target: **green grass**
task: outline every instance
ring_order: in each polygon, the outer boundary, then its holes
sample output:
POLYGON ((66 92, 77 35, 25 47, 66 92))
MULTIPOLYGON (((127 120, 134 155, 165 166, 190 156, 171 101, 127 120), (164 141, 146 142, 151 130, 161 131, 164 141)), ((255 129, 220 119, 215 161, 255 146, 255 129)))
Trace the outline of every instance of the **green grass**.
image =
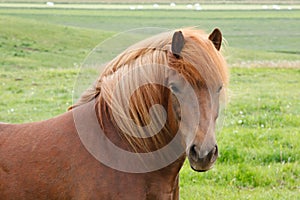
POLYGON ((217 135, 220 148, 220 156, 214 169, 206 173, 200 174, 196 174, 189 170, 187 162, 181 176, 181 190, 183 194, 183 199, 267 199, 296 199, 299 197, 300 171, 299 165, 300 153, 299 142, 300 132, 299 128, 300 122, 300 95, 299 91, 300 79, 300 69, 285 69, 253 68, 249 69, 239 68, 233 68, 231 72, 230 101, 225 113, 225 118, 222 131, 217 135))
POLYGON ((26 19, 37 19, 42 22, 82 28, 113 31, 118 32, 131 29, 145 27, 161 27, 173 29, 179 27, 196 26, 209 32, 215 27, 219 27, 222 31, 230 47, 240 48, 248 50, 259 50, 278 53, 279 52, 291 53, 299 55, 299 44, 300 30, 299 26, 300 14, 299 10, 283 11, 205 11, 200 12, 194 11, 166 11, 154 10, 150 11, 110 10, 87 10, 73 9, 69 10, 49 9, 13 9, 4 9, 0 9, 0 14, 19 17, 26 19))
POLYGON ((1 50, 0 59, 1 65, 7 70, 11 70, 17 68, 37 68, 35 67, 44 68, 68 68, 73 67, 73 63, 82 61, 87 54, 93 49, 96 44, 91 38, 91 37, 100 42, 112 34, 105 31, 93 31, 81 28, 54 25, 30 19, 30 20, 17 17, 11 17, 1 16, 0 21, 1 30, 0 35, 0 46, 1 50), (74 61, 74 57, 78 59, 74 61))
MULTIPOLYGON (((217 162, 215 168, 205 173, 197 173, 191 170, 186 162, 180 177, 181 199, 299 199, 300 171, 299 163, 300 141, 300 97, 299 88, 300 84, 299 25, 300 11, 232 11, 180 12, 168 11, 151 11, 143 12, 95 10, 17 9, 0 9, 0 121, 16 123, 35 121, 49 118, 65 111, 72 102, 73 87, 81 64, 90 51, 98 44, 118 32, 138 27, 157 26, 171 28, 198 25, 209 32, 215 25, 221 28, 229 44, 226 48, 226 56, 230 66, 238 66, 231 69, 231 81, 229 91, 229 102, 225 112, 225 117, 222 128, 217 135, 220 152, 220 157, 217 162), (249 66, 258 66, 261 68, 249 68, 249 66), (285 69, 290 66, 295 68, 285 69)), ((109 41, 103 44, 110 45, 109 41)))

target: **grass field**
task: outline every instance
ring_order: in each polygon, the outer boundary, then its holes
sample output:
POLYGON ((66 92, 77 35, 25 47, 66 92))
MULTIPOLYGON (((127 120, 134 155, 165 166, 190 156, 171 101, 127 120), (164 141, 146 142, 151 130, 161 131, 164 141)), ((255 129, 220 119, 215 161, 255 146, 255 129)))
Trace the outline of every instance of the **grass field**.
POLYGON ((299 164, 300 154, 300 50, 300 10, 290 10, 222 11, 158 10, 136 11, 124 10, 52 9, 14 8, 4 8, 0 7, 0 121, 16 123, 35 121, 49 118, 64 112, 72 102, 72 90, 81 64, 90 51, 101 42, 117 33, 130 29, 145 27, 162 27, 172 29, 184 26, 198 26, 208 32, 217 27, 221 28, 228 44, 224 51, 230 67, 231 77, 228 106, 225 112, 225 120, 222 128, 217 135, 221 155, 214 169, 205 173, 197 173, 191 170, 186 163, 181 173, 181 199, 300 199, 300 168, 299 164))

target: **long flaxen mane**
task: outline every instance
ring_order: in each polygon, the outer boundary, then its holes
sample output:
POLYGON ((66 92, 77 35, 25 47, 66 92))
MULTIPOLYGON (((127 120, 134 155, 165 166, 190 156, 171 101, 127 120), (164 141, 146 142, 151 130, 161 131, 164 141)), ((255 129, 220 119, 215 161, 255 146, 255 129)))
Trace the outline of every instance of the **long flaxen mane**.
POLYGON ((149 110, 155 103, 166 107, 167 100, 166 96, 169 92, 168 88, 162 86, 166 78, 166 74, 162 72, 161 67, 166 66, 175 70, 185 78, 194 88, 203 83, 209 87, 221 83, 226 88, 228 81, 228 76, 226 64, 224 59, 220 52, 216 50, 212 42, 208 39, 208 35, 202 31, 187 28, 181 30, 184 36, 184 46, 181 53, 181 57, 178 58, 172 54, 171 49, 172 38, 173 32, 162 33, 140 42, 130 47, 120 54, 114 59, 105 65, 105 69, 93 86, 85 91, 77 102, 69 109, 72 109, 95 99, 97 103, 107 107, 107 113, 100 113, 100 125, 105 126, 101 120, 102 115, 109 116, 120 129, 128 134, 122 134, 125 138, 135 149, 142 148, 146 151, 151 151, 151 145, 154 145, 157 149, 167 142, 166 135, 173 137, 171 123, 166 123, 163 128, 155 126, 151 126, 147 129, 137 128, 149 125, 151 116, 159 122, 163 121, 162 114, 159 109, 149 114, 149 110), (149 139, 149 132, 153 132, 157 133, 159 129, 161 134, 157 134, 149 139), (139 85, 142 80, 148 84, 139 85), (144 139, 135 139, 137 138, 146 138, 144 139))

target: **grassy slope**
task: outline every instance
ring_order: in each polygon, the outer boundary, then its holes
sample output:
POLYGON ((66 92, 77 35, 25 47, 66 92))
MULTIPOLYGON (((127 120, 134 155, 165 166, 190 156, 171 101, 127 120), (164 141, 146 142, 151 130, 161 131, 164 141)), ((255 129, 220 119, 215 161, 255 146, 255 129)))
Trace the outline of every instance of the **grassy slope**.
POLYGON ((1 84, 0 121, 21 122, 45 119, 58 114, 65 110, 72 102, 71 97, 75 78, 78 72, 80 64, 90 51, 101 41, 112 34, 104 31, 89 30, 50 24, 33 20, 24 19, 13 17, 6 17, 0 16, 0 25, 1 29, 0 34, 0 74, 1 84))
MULTIPOLYGON (((300 73, 299 69, 249 69, 233 68, 231 71, 230 102, 226 111, 226 117, 222 131, 218 135, 221 156, 213 170, 205 173, 194 173, 186 164, 181 174, 181 199, 188 199, 283 199, 296 199, 300 189, 299 146, 300 98, 299 89, 300 73)), ((71 102, 71 94, 78 69, 73 63, 80 63, 91 49, 114 31, 140 26, 152 25, 155 18, 152 13, 144 13, 138 12, 131 14, 125 11, 112 13, 106 11, 100 12, 90 12, 73 10, 65 11, 45 10, 0 10, 9 16, 0 15, 0 77, 1 81, 0 90, 0 121, 15 122, 33 121, 48 118, 63 112, 71 102), (131 15, 140 17, 144 23, 134 23, 136 19, 131 15)), ((257 24, 261 18, 267 20, 262 25, 272 22, 276 25, 279 18, 281 22, 291 22, 291 25, 284 24, 289 31, 276 30, 272 33, 262 31, 268 28, 262 26, 261 30, 252 32, 253 37, 259 39, 263 34, 269 36, 273 34, 279 39, 278 43, 261 45, 252 42, 245 46, 247 39, 247 30, 255 27, 255 23, 244 25, 251 20, 248 12, 236 14, 237 19, 231 18, 225 11, 223 19, 219 23, 220 13, 205 13, 188 15, 179 12, 180 20, 174 22, 172 12, 163 14, 157 11, 157 18, 161 17, 160 25, 179 26, 185 23, 192 24, 200 19, 204 28, 208 30, 220 23, 225 23, 222 26, 229 42, 237 53, 231 56, 231 63, 240 59, 244 60, 267 59, 271 60, 282 59, 293 61, 299 59, 299 54, 275 53, 275 49, 286 49, 290 51, 299 51, 293 45, 294 39, 285 40, 281 37, 288 35, 292 38, 298 36, 298 28, 293 25, 300 15, 293 12, 294 18, 290 15, 281 17, 273 13, 257 13, 257 24), (254 49, 261 49, 259 55, 254 49), (271 57, 267 50, 273 51, 271 57), (234 38, 240 34, 240 38, 234 38)))
MULTIPOLYGON (((173 29, 178 27, 197 26, 209 32, 215 27, 219 27, 222 31, 230 47, 228 59, 230 63, 241 64, 250 62, 260 66, 262 61, 266 65, 275 65, 269 61, 278 62, 284 60, 290 61, 293 60, 300 60, 299 43, 300 32, 299 23, 300 17, 299 10, 285 11, 222 11, 208 11, 204 12, 190 11, 137 11, 123 10, 119 11, 107 10, 90 10, 87 12, 80 10, 31 9, 29 13, 27 9, 0 9, 0 13, 7 15, 16 16, 24 18, 34 19, 38 18, 41 21, 69 26, 84 28, 105 30, 118 32, 135 28, 148 27, 161 27, 173 29)), ((294 66, 300 64, 295 62, 294 66)))
POLYGON ((102 40, 112 34, 102 31, 93 31, 71 27, 53 25, 49 23, 42 22, 35 20, 26 20, 15 17, 1 17, 0 19, 1 33, 0 43, 1 51, 1 65, 5 67, 9 66, 9 69, 16 68, 37 68, 35 67, 44 68, 68 68, 73 67, 73 63, 74 61, 80 62, 91 50, 97 43, 97 41, 102 41, 102 40), (95 38, 95 40, 91 40, 91 38, 95 38))

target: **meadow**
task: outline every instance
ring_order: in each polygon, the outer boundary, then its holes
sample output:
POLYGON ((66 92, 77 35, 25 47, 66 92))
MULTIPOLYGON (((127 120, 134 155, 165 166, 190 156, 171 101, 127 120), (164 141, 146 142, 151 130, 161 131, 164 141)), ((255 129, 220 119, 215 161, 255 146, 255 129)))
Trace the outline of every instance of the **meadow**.
POLYGON ((218 26, 226 39, 226 44, 223 50, 230 68, 230 80, 228 104, 222 115, 224 119, 217 133, 218 144, 220 149, 220 157, 212 170, 202 173, 193 172, 186 163, 181 173, 180 182, 181 199, 300 199, 300 168, 299 164, 300 154, 300 49, 300 10, 213 10, 203 11, 179 10, 153 10, 97 9, 13 8, 4 8, 0 6, 0 122, 22 123, 46 119, 64 112, 72 103, 73 88, 82 63, 91 50, 100 43, 118 33, 131 29, 146 27, 160 27, 170 29, 183 27, 196 26, 208 32, 218 26))

